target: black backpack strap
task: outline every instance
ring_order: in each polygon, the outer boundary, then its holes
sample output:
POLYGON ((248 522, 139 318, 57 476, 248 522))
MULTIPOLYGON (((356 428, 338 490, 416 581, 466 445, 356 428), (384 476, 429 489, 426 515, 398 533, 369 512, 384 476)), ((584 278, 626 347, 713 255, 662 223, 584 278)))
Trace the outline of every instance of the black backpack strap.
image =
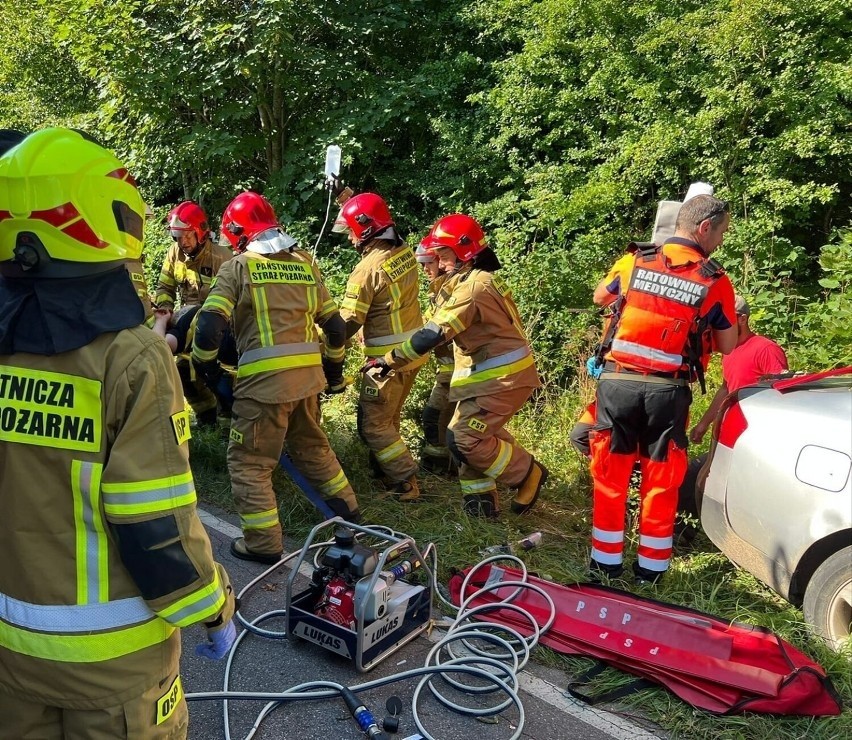
POLYGON ((702 277, 712 279, 717 279, 725 274, 725 270, 720 263, 711 258, 707 258, 703 263, 699 270, 699 273, 702 277))

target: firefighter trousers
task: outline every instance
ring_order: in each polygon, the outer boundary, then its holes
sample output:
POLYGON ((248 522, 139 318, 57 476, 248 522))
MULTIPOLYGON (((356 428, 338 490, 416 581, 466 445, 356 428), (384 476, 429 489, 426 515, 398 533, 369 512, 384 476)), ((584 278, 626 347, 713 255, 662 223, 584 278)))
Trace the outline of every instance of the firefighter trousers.
POLYGON ((447 457, 449 453, 446 444, 446 431, 455 410, 455 403, 449 402, 449 392, 450 374, 437 375, 429 397, 421 415, 421 422, 425 443, 424 454, 436 457, 447 457))
POLYGON ((468 399, 459 402, 448 428, 448 446, 459 463, 459 482, 464 496, 486 494, 496 491, 497 482, 513 487, 519 485, 529 472, 532 462, 532 455, 503 427, 523 405, 532 393, 532 388, 520 388, 503 391, 499 394, 468 399))
POLYGON ((217 418, 217 399, 214 393, 201 380, 194 377, 189 358, 185 356, 179 356, 176 360, 176 364, 180 378, 184 396, 194 413, 199 424, 215 425, 217 418))
POLYGON ((251 551, 264 554, 279 554, 283 548, 283 536, 275 491, 272 484, 272 475, 277 466, 285 443, 289 454, 295 466, 337 513, 341 501, 352 514, 358 507, 356 496, 321 426, 318 396, 303 399, 276 404, 268 404, 245 398, 235 399, 227 458, 234 500, 240 517, 246 546, 251 551))
POLYGON ((402 438, 400 432, 402 406, 411 390, 419 368, 397 372, 381 377, 375 372, 363 373, 357 415, 358 434, 374 455, 383 472, 391 482, 405 481, 417 472, 418 466, 402 438))
POLYGON ((610 572, 620 572, 623 560, 625 508, 631 474, 635 460, 639 458, 641 471, 639 521, 639 546, 634 570, 640 575, 657 576, 668 569, 672 551, 672 537, 678 499, 678 490, 687 469, 686 432, 692 395, 689 386, 637 380, 615 380, 601 379, 597 389, 597 420, 590 437, 591 451, 591 472, 594 486, 591 567, 610 572))
POLYGON ((156 683, 148 690, 122 704, 98 709, 71 709, 45 705, 0 691, 0 740, 139 740, 182 740, 187 737, 188 712, 175 665, 174 673, 162 682, 162 687, 156 683))

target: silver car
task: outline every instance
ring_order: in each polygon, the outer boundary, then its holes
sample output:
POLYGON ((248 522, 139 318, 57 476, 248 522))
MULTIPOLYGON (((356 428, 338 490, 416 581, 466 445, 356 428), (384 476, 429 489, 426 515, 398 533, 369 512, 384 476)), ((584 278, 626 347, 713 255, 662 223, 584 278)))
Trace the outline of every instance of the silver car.
POLYGON ((806 620, 836 648, 849 637, 852 620, 852 366, 841 370, 762 383, 742 389, 728 397, 716 421, 710 455, 698 479, 701 521, 706 534, 726 556, 794 604, 802 606, 806 620))

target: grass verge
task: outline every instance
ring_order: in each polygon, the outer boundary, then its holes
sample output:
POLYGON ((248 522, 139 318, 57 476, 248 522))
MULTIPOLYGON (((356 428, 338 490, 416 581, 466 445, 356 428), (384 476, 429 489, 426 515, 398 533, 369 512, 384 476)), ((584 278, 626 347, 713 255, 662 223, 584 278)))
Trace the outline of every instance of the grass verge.
MULTIPOLYGON (((400 504, 382 497, 381 490, 370 478, 365 449, 356 436, 354 408, 357 398, 353 389, 323 404, 324 422, 329 438, 359 498, 365 521, 388 525, 415 538, 421 547, 433 541, 439 550, 439 578, 446 583, 449 568, 478 562, 483 547, 517 540, 537 530, 543 533, 541 546, 522 555, 530 570, 545 578, 567 583, 583 579, 588 559, 591 513, 590 480, 586 463, 570 446, 568 434, 591 390, 588 385, 556 396, 540 395, 513 420, 510 431, 551 470, 551 478, 535 510, 521 517, 509 514, 508 497, 503 493, 504 516, 497 522, 474 520, 462 514, 461 496, 456 483, 443 477, 423 473, 421 484, 424 500, 415 504, 400 504)), ((618 711, 628 717, 652 720, 674 737, 757 740, 834 739, 852 736, 852 647, 841 655, 830 650, 807 627, 800 612, 729 561, 700 534, 692 551, 676 554, 669 573, 660 585, 642 590, 643 595, 711 613, 725 619, 768 627, 824 666, 848 709, 836 718, 777 718, 751 714, 735 717, 717 717, 698 711, 663 689, 650 690, 621 701, 618 711)), ((227 510, 233 510, 225 459, 226 431, 196 432, 190 444, 192 465, 201 498, 227 510)), ((320 518, 295 486, 278 470, 274 478, 285 533, 297 540, 303 539, 320 518)), ((431 372, 422 370, 405 410, 403 434, 413 451, 419 447, 416 419, 431 386, 431 372)), ((562 656, 540 647, 536 659, 576 675, 588 669, 590 661, 562 656)), ((632 680, 630 676, 610 668, 597 679, 592 690, 605 691, 632 680)), ((713 391, 693 406, 693 418, 698 418, 713 391)), ((628 543, 628 557, 635 555, 636 539, 628 543)))

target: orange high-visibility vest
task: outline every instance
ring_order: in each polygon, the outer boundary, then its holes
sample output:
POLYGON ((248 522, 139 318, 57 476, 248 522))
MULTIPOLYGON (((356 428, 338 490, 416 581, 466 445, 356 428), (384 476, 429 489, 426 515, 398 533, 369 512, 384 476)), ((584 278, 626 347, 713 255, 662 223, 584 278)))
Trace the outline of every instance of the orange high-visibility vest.
POLYGON ((676 374, 687 370, 694 380, 697 363, 704 364, 710 348, 701 340, 706 328, 701 325, 700 316, 702 306, 712 286, 724 273, 723 268, 713 260, 707 258, 677 266, 673 266, 662 252, 662 248, 653 246, 638 252, 628 287, 618 314, 613 320, 617 322, 607 357, 625 368, 645 372, 676 374))

